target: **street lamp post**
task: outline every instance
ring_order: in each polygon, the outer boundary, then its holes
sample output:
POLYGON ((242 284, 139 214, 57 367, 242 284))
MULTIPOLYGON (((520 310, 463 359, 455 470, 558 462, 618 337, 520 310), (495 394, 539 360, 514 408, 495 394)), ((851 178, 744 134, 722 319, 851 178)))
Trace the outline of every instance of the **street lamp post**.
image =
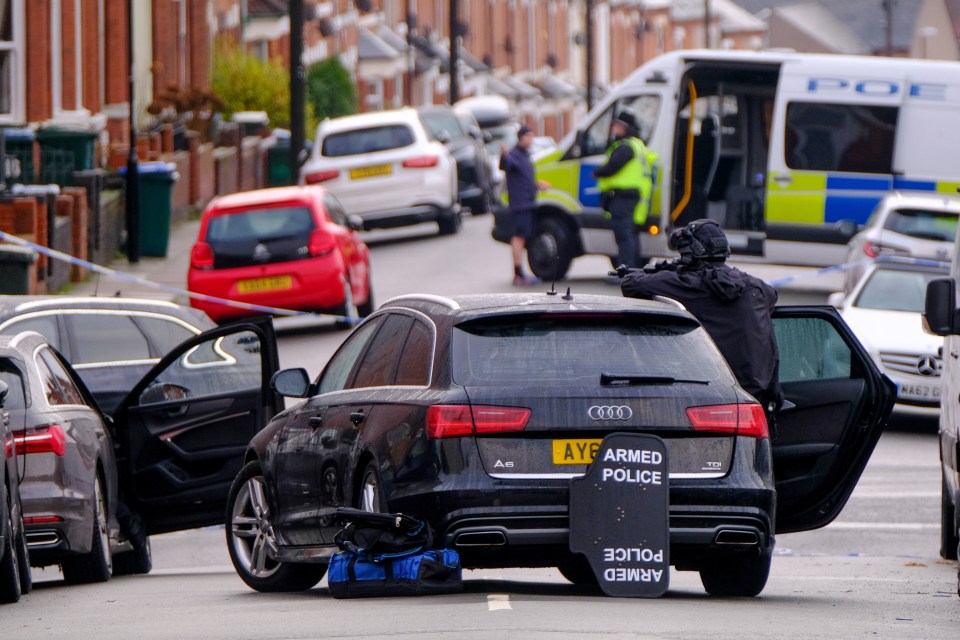
POLYGON ((291 185, 296 185, 299 180, 300 156, 305 144, 305 75, 303 66, 304 0, 290 0, 289 4, 290 24, 290 126, 291 130, 289 158, 290 170, 289 180, 291 185))
POLYGON ((134 32, 134 21, 133 14, 134 0, 128 0, 127 7, 127 17, 129 72, 128 82, 129 126, 129 147, 125 185, 125 223, 127 234, 126 248, 129 262, 134 263, 140 262, 140 218, 139 195, 139 172, 136 145, 135 100, 134 32))

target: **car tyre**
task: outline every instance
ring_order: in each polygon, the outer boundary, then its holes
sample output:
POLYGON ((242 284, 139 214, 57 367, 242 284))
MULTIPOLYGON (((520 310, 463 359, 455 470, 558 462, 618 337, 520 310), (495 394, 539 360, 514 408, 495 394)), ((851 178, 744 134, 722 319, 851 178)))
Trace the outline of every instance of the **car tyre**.
POLYGON ((258 592, 296 592, 310 589, 323 579, 328 565, 316 563, 282 563, 276 560, 277 544, 271 520, 273 515, 267 502, 265 483, 259 461, 252 461, 245 465, 235 479, 228 495, 225 532, 229 554, 234 567, 243 582, 258 592))
POLYGON ((349 329, 355 326, 362 314, 355 303, 350 282, 347 280, 344 284, 344 301, 340 306, 335 309, 334 314, 341 317, 334 321, 337 329, 349 329))
POLYGON ((552 281, 562 279, 566 274, 574 257, 574 250, 573 243, 569 229, 560 221, 552 217, 542 217, 539 221, 534 235, 527 243, 527 256, 530 268, 534 275, 543 281, 552 281))
POLYGON ((65 581, 69 584, 81 584, 103 582, 108 581, 112 574, 112 557, 110 545, 106 504, 101 480, 98 474, 95 481, 93 520, 93 533, 90 552, 64 560, 61 565, 65 581))
POLYGON ((769 577, 772 555, 772 550, 751 554, 745 554, 711 560, 699 570, 701 581, 707 593, 714 596, 753 597, 761 593, 769 577))
POLYGON ((31 567, 26 539, 25 530, 21 513, 19 525, 19 532, 16 537, 16 549, 18 566, 20 577, 21 594, 25 595, 31 592, 33 587, 31 567))
POLYGON ((598 581, 593 569, 585 558, 579 557, 558 566, 558 569, 562 576, 570 582, 579 586, 598 586, 598 581))
POLYGON ((113 566, 113 576, 138 575, 148 574, 152 569, 152 550, 149 537, 146 537, 142 544, 134 544, 133 550, 115 554, 113 566))
POLYGON ((369 271, 368 270, 367 279, 367 286, 368 296, 365 302, 357 306, 359 317, 366 317, 373 313, 375 309, 375 301, 371 278, 369 271))
POLYGON ((942 477, 941 510, 941 543, 940 554, 944 559, 951 560, 958 560, 958 546, 960 546, 960 536, 958 536, 958 531, 956 519, 956 509, 953 498, 950 494, 946 479, 942 477))
POLYGON ((3 514, 2 527, 3 540, 2 559, 0 563, 0 603, 14 603, 19 601, 22 593, 20 571, 15 542, 16 532, 13 521, 11 502, 8 498, 8 491, 5 483, 0 494, 0 508, 3 514))
POLYGON ((461 226, 461 217, 460 212, 453 209, 442 211, 437 220, 440 235, 452 235, 457 233, 461 226))
POLYGON ((387 513, 387 506, 383 494, 377 467, 375 463, 372 461, 367 464, 364 470, 358 494, 358 501, 357 508, 363 511, 377 513, 387 513))

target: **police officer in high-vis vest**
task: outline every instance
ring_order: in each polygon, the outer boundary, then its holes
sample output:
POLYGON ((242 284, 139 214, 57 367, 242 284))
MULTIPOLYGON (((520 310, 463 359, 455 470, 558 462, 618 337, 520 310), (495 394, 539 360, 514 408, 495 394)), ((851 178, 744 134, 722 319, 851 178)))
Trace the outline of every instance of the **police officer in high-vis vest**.
POLYGON ((605 164, 594 170, 593 174, 598 180, 598 186, 601 192, 601 204, 612 221, 615 239, 618 246, 617 266, 637 267, 639 261, 637 226, 646 222, 653 185, 651 166, 654 158, 639 138, 639 132, 635 118, 631 112, 620 112, 615 118, 611 126, 611 133, 615 137, 606 152, 607 158, 605 164))

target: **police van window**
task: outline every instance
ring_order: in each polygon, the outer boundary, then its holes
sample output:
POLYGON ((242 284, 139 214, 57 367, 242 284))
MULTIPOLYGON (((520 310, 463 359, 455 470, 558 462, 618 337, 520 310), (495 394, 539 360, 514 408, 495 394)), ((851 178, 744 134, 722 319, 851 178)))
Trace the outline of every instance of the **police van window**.
POLYGON ((792 169, 826 171, 887 174, 892 172, 895 135, 899 108, 865 105, 808 103, 795 102, 788 104, 784 145, 786 165, 792 169))
POLYGON ((611 106, 594 121, 586 131, 582 139, 580 151, 580 157, 586 157, 604 154, 609 143, 610 129, 615 108, 611 106))
POLYGON ((636 118, 641 138, 645 143, 649 143, 654 134, 661 103, 660 96, 654 95, 642 95, 618 100, 616 111, 628 110, 632 112, 636 118))

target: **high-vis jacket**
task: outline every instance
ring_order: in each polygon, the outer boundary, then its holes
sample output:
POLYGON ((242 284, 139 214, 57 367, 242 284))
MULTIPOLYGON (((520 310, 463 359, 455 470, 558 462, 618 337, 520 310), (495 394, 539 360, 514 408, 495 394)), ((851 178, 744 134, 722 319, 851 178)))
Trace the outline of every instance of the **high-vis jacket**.
POLYGON ((614 141, 607 150, 606 154, 609 159, 616 150, 623 144, 628 145, 632 153, 632 157, 617 172, 610 176, 602 176, 598 178, 598 187, 601 192, 607 192, 621 190, 636 190, 640 197, 634 211, 634 222, 639 225, 645 223, 647 218, 653 185, 652 176, 651 157, 642 141, 638 137, 629 136, 622 139, 614 141))

